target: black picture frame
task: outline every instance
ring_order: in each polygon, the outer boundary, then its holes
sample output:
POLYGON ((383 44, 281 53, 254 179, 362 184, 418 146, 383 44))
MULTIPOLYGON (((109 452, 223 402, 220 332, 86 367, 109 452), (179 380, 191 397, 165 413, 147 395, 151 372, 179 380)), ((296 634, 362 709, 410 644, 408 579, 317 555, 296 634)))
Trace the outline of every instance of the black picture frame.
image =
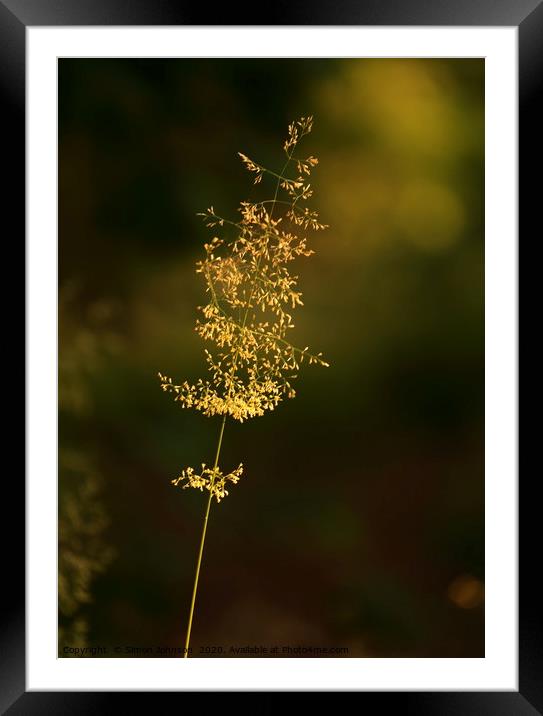
MULTIPOLYGON (((319 2, 315 0, 261 2, 257 4, 227 3, 212 8, 175 0, 0 0, 0 83, 5 160, 4 216, 12 218, 10 244, 24 246, 25 217, 25 31, 27 26, 120 25, 334 25, 518 26, 519 52, 519 131, 520 223, 527 237, 528 227, 537 227, 535 216, 540 200, 540 182, 537 178, 539 134, 543 118, 537 103, 543 72, 543 2, 539 0, 405 0, 401 4, 387 0, 319 2)), ((543 714, 543 649, 539 623, 540 597, 536 582, 539 570, 534 568, 538 531, 536 488, 538 481, 536 475, 525 478, 520 494, 519 617, 519 692, 360 692, 361 708, 368 708, 376 700, 403 713, 424 714, 543 714)), ((26 692, 25 687, 25 623, 24 478, 16 473, 4 479, 4 505, 20 518, 12 523, 3 518, 4 606, 1 615, 0 713, 19 714, 47 713, 64 714, 106 713, 120 706, 121 695, 98 692, 26 692)), ((251 693, 251 698, 259 713, 269 713, 277 706, 280 693, 251 693)), ((122 692, 122 700, 137 697, 139 707, 147 702, 155 712, 167 708, 162 698, 159 706, 143 693, 122 692)))

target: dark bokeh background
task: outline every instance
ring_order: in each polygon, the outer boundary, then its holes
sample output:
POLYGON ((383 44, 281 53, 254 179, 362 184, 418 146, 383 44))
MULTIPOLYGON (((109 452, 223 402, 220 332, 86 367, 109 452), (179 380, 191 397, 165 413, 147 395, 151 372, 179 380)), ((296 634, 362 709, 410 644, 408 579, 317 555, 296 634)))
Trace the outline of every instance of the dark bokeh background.
POLYGON ((313 237, 316 255, 299 266, 305 306, 297 312, 294 341, 324 352, 331 368, 307 367, 297 384, 297 399, 282 403, 278 410, 244 424, 227 423, 221 462, 226 470, 243 461, 247 471, 227 499, 212 508, 193 633, 193 647, 243 645, 345 646, 351 656, 464 657, 484 656, 484 363, 483 260, 484 61, 480 60, 82 60, 59 60, 59 521, 60 654, 66 646, 180 646, 183 642, 205 499, 199 491, 174 489, 169 482, 183 467, 212 461, 220 422, 181 408, 159 389, 157 370, 181 380, 203 374, 202 345, 193 330, 197 306, 206 300, 194 265, 209 234, 196 214, 211 205, 233 218, 240 200, 260 196, 235 154, 240 150, 273 169, 280 166, 287 123, 302 115, 314 114, 316 125, 304 148, 319 157, 313 203, 330 229, 313 237))

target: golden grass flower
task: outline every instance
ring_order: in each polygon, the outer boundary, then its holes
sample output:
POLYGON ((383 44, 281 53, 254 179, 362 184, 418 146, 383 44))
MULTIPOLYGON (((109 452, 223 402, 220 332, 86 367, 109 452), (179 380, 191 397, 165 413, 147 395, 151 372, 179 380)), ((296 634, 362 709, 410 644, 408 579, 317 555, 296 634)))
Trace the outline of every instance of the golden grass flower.
POLYGON ((321 353, 313 354, 290 343, 288 333, 294 326, 292 312, 304 303, 297 287, 298 277, 288 269, 295 258, 310 256, 313 252, 308 246, 308 232, 326 228, 319 220, 318 213, 304 205, 313 193, 307 180, 318 161, 315 157, 296 158, 293 153, 301 138, 311 131, 313 118, 307 117, 289 125, 289 135, 284 145, 287 160, 282 172, 277 174, 258 164, 244 154, 238 153, 247 169, 259 178, 268 175, 275 179, 277 186, 274 198, 257 202, 242 201, 239 207, 240 219, 232 222, 217 214, 212 206, 202 215, 209 228, 221 227, 225 236, 215 236, 204 246, 205 258, 198 262, 196 270, 203 276, 209 301, 199 308, 203 318, 196 321, 195 331, 214 348, 204 350, 210 377, 191 382, 174 383, 171 378, 159 373, 162 389, 173 394, 183 407, 197 409, 207 416, 227 415, 241 422, 273 410, 284 397, 294 398, 292 383, 304 361, 327 365, 321 353), (295 176, 288 177, 289 164, 298 171, 295 176))
POLYGON ((314 252, 308 245, 308 233, 328 228, 320 222, 317 211, 306 206, 313 193, 309 179, 318 161, 314 156, 293 156, 301 139, 312 131, 312 117, 303 117, 289 125, 288 136, 283 145, 286 159, 280 173, 269 170, 244 154, 238 153, 247 170, 254 175, 254 184, 260 184, 269 177, 275 185, 273 197, 256 202, 242 201, 238 208, 239 216, 236 222, 217 214, 212 206, 201 214, 214 235, 204 246, 205 257, 196 263, 196 271, 203 276, 208 302, 198 308, 202 316, 196 320, 195 330, 206 343, 204 353, 209 375, 194 382, 174 382, 171 377, 158 373, 161 387, 185 408, 195 408, 207 416, 221 416, 222 420, 214 464, 210 469, 204 462, 198 472, 192 467, 183 468, 180 475, 171 481, 172 485, 209 491, 198 557, 185 644, 184 657, 188 657, 194 607, 212 497, 219 502, 228 494, 227 486, 238 482, 243 472, 243 464, 225 475, 218 465, 227 415, 241 422, 275 409, 284 398, 293 398, 296 394, 292 384, 303 363, 328 365, 320 353, 311 353, 308 347, 300 348, 289 342, 290 331, 294 328, 293 313, 303 303, 297 277, 289 267, 298 258, 311 256, 314 252))

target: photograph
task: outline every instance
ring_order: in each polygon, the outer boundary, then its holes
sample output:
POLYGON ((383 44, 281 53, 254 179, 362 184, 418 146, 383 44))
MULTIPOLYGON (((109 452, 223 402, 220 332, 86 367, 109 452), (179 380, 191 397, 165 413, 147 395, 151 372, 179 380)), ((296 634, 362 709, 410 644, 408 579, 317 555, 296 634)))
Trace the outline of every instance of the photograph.
POLYGON ((58 63, 58 658, 485 658, 485 244, 485 58, 59 58, 58 63))

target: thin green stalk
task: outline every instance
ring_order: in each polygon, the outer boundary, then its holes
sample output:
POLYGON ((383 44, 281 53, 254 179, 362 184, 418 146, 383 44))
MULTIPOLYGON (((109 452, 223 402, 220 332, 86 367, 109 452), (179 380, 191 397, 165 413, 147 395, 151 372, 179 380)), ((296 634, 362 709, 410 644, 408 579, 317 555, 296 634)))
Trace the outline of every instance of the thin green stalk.
MULTIPOLYGON (((195 604, 201 565, 207 528, 208 521, 213 493, 213 482, 210 487, 200 544, 197 563, 191 603, 184 652, 184 658, 188 658, 190 640, 192 625, 195 604)), ((226 419, 226 413, 222 420, 216 453, 214 467, 214 471, 217 467, 221 449, 226 419)))

